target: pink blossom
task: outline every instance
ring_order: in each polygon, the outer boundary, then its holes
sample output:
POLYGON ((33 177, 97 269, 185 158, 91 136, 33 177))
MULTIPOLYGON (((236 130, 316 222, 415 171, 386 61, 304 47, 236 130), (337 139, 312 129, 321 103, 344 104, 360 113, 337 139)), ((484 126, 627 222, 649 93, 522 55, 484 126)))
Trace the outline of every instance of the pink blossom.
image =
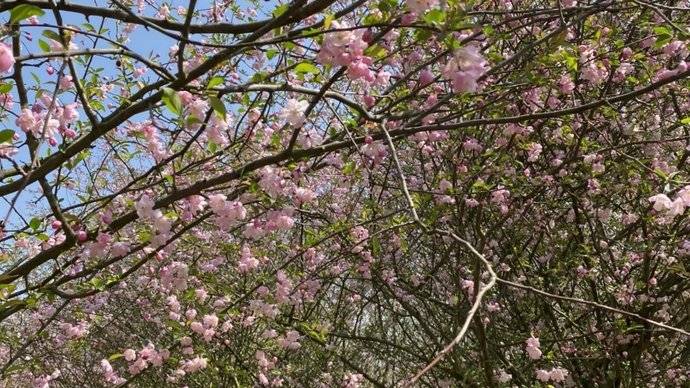
POLYGON ((132 349, 126 349, 123 353, 125 360, 130 361, 134 361, 136 358, 136 352, 132 349))
POLYGON ((419 79, 419 86, 422 87, 426 86, 433 82, 434 78, 434 76, 432 72, 428 69, 425 69, 420 72, 419 79))
POLYGON ((202 320, 203 322, 204 327, 209 328, 214 328, 218 325, 219 321, 218 317, 216 315, 210 314, 212 315, 205 315, 202 320))
POLYGON ((186 372, 191 373, 204 369, 207 367, 207 359, 205 358, 197 357, 193 359, 185 361, 183 365, 183 368, 186 372))
POLYGON ((238 264, 238 272, 243 273, 248 272, 255 269, 259 267, 259 261, 254 257, 253 257, 249 248, 247 245, 242 247, 240 260, 238 264))
POLYGON ((649 198, 649 202, 651 202, 655 211, 659 212, 667 210, 671 208, 672 202, 669 197, 664 194, 658 194, 649 198))
POLYGON ((112 245, 111 252, 111 254, 115 257, 120 257, 124 256, 129 253, 130 248, 130 244, 126 242, 117 242, 112 245))
POLYGON ((279 117, 284 120, 285 120, 293 126, 297 127, 303 124, 305 120, 304 114, 309 105, 307 101, 303 100, 289 99, 285 107, 279 114, 279 117))
POLYGON ((101 362, 101 369, 105 378, 106 382, 116 385, 123 384, 126 380, 118 376, 107 359, 103 359, 101 362))
POLYGON ((311 202, 316 198, 316 194, 312 190, 300 187, 297 187, 294 192, 294 200, 297 205, 299 205, 311 202))
POLYGON ((527 150, 528 154, 528 161, 531 162, 535 162, 539 157, 542 151, 542 147, 541 144, 537 143, 530 143, 528 146, 527 150))
POLYGON ((406 4, 408 9, 418 15, 422 15, 428 10, 439 6, 439 0, 406 0, 406 4))
POLYGON ((478 88, 478 80, 487 71, 487 64, 476 45, 469 45, 461 48, 456 51, 451 59, 443 69, 443 73, 446 78, 450 79, 455 92, 475 92, 478 88))
POLYGON ((14 145, 6 143, 0 143, 0 158, 10 158, 17 154, 18 150, 14 145))
POLYGON ((541 358, 542 354, 542 353, 540 349, 540 344, 539 339, 532 336, 526 340, 526 351, 527 351, 530 358, 534 360, 541 358))
POLYGON ((77 103, 72 103, 64 106, 63 110, 62 119, 65 125, 66 124, 70 124, 76 122, 79 118, 79 113, 77 110, 77 103))
POLYGON ((221 194, 215 194, 213 195, 209 195, 209 206, 215 215, 214 222, 223 230, 227 230, 232 224, 238 220, 243 220, 246 216, 246 210, 241 202, 237 201, 227 201, 225 195, 221 194))
POLYGON ((19 116, 16 120, 16 125, 20 127, 23 131, 28 133, 30 132, 34 132, 36 128, 37 124, 37 120, 32 110, 28 108, 23 108, 19 116))
POLYGON ((73 79, 71 75, 64 75, 64 76, 60 78, 59 86, 60 90, 67 90, 73 87, 74 86, 73 79))
POLYGON ((294 350, 298 349, 302 346, 299 342, 301 337, 297 331, 291 330, 286 333, 286 335, 278 339, 277 341, 280 346, 289 350, 294 350))
POLYGON ((0 42, 0 73, 7 73, 13 68, 15 61, 12 51, 12 48, 0 42))
POLYGON ((549 381, 551 377, 549 372, 545 370, 541 369, 540 369, 536 371, 536 375, 537 379, 543 382, 547 382, 549 381))
POLYGON ((557 383, 561 383, 565 382, 567 376, 568 376, 569 372, 565 369, 558 367, 557 368, 553 368, 550 373, 550 377, 552 381, 557 383))
POLYGON ((170 11, 169 7, 165 4, 162 4, 159 8, 158 14, 154 15, 158 18, 163 19, 167 19, 170 15, 170 11))

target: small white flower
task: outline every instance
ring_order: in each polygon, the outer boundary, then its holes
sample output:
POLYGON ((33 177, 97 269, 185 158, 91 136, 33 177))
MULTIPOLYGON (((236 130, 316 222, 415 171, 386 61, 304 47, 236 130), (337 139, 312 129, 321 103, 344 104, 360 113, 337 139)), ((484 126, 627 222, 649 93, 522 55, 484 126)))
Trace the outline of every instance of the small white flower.
POLYGON ((285 108, 279 113, 279 117, 287 121, 293 126, 300 126, 305 120, 304 112, 305 112, 309 104, 308 102, 303 100, 289 99, 285 108))

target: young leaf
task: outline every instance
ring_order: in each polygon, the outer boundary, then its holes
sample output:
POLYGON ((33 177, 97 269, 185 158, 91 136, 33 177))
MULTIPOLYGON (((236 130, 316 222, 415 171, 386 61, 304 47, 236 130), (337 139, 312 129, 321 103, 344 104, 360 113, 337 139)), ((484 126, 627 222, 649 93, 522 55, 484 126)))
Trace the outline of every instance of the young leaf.
POLYGON ((5 130, 0 131, 0 143, 7 143, 11 142, 15 133, 13 130, 9 129, 5 129, 5 130))
POLYGON ((34 231, 39 229, 41 225, 41 219, 35 217, 30 220, 29 225, 34 231))
POLYGON ((168 109, 174 114, 178 115, 178 116, 182 114, 182 102, 178 94, 172 88, 165 87, 162 91, 163 93, 162 100, 168 109))
POLYGON ((60 35, 55 32, 51 30, 44 30, 42 33, 42 35, 48 38, 58 42, 61 42, 61 38, 60 35))
POLYGON ((225 78, 221 76, 215 76, 211 78, 208 84, 207 88, 210 89, 214 88, 214 87, 222 85, 225 81, 225 78))
POLYGON ((277 18, 283 14, 289 9, 290 5, 291 4, 283 4, 275 9, 272 13, 275 19, 276 18, 277 18))
POLYGON ((50 52, 51 50, 51 49, 48 43, 41 39, 39 39, 38 44, 42 51, 45 52, 50 52))
POLYGON ((24 20, 32 16, 44 16, 44 11, 38 7, 33 5, 25 4, 20 4, 12 9, 10 12, 10 23, 12 24, 22 20, 24 20))
POLYGON ((11 83, 0 83, 0 94, 4 94, 8 93, 12 90, 13 86, 13 84, 11 83))
POLYGON ((318 74, 320 72, 319 71, 318 67, 310 63, 306 62, 302 62, 295 67, 295 72, 299 74, 310 73, 314 74, 318 74))
POLYGON ((209 99, 212 107, 213 107, 214 111, 218 114, 224 119, 225 119, 227 111, 225 106, 222 101, 218 98, 212 95, 209 99))

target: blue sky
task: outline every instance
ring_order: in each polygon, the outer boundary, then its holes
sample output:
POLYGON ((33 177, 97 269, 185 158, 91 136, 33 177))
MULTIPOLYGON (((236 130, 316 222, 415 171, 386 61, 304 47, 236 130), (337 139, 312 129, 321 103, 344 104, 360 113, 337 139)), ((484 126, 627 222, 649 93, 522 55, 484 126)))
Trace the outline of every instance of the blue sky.
MULTIPOLYGON (((167 58, 169 48, 177 42, 155 30, 137 26, 126 45, 135 52, 148 57, 159 55, 163 60, 167 58)), ((45 200, 35 203, 39 185, 33 184, 23 190, 17 201, 16 209, 25 217, 49 213, 45 200)), ((51 76, 46 73, 46 65, 39 67, 25 67, 22 73, 28 88, 37 85, 35 79, 40 80, 41 88, 52 93, 57 77, 57 72, 51 76)), ((33 52, 40 54, 39 39, 47 41, 41 32, 52 29, 42 26, 22 28, 24 32, 31 32, 31 40, 24 34, 22 40, 23 46, 22 53, 33 52)), ((64 12, 62 15, 64 23, 82 28, 87 21, 82 15, 64 12)), ((115 69, 113 62, 105 58, 93 57, 92 68, 103 67, 105 77, 115 69)), ((282 2, 270 1, 261 1, 262 8, 256 18, 265 19, 282 2)), ((0 216, 3 220, 9 209, 9 204, 17 193, 13 193, 0 200, 0 216)), ((177 13, 177 6, 187 7, 189 1, 164 1, 170 7, 172 17, 182 20, 177 13)), ((18 133, 23 141, 24 133, 14 125, 15 117, 10 115, 2 124, 1 129, 11 129, 18 133)), ((24 221, 19 218, 16 211, 11 213, 8 224, 8 229, 24 225, 24 221)), ((30 163, 27 147, 23 146, 15 157, 16 162, 30 163)), ((75 36, 74 41, 81 48, 93 48, 92 42, 84 36, 75 36)), ((41 23, 56 24, 52 12, 48 11, 40 19, 41 23)), ((106 21, 103 27, 110 30, 106 35, 112 38, 117 27, 114 23, 106 21)), ((209 9, 213 2, 208 0, 199 0, 196 9, 209 9)), ((147 5, 143 14, 153 17, 159 10, 147 5)), ((70 103, 74 101, 74 95, 63 95, 59 98, 62 103, 70 103)), ((244 10, 255 6, 245 1, 239 1, 235 3, 244 10)), ((92 17, 88 22, 96 28, 100 26, 101 18, 92 17)), ((43 146, 40 153, 43 157, 48 151, 55 152, 56 148, 43 146)), ((0 22, 5 23, 9 18, 9 12, 0 13, 0 22)), ((100 41, 97 48, 111 48, 110 44, 104 41, 100 41)), ((76 0, 72 3, 94 6, 93 2, 76 0)), ((55 60, 50 62, 56 70, 60 68, 61 61, 55 60)), ((149 71, 141 80, 155 79, 154 75, 149 71)), ((12 167, 7 161, 2 161, 2 168, 12 167)), ((30 92, 29 98, 30 102, 35 100, 35 93, 30 92)), ((78 66, 77 72, 82 75, 84 67, 78 66)), ((202 40, 204 36, 194 35, 193 39, 202 40)), ((18 101, 16 91, 12 90, 13 96, 18 101)), ((87 120, 82 111, 80 120, 87 120)), ((62 192, 58 195, 68 197, 67 193, 62 192)), ((16 103, 14 111, 19 111, 16 103)), ((106 4, 99 0, 98 4, 106 4)), ((5 39, 6 44, 10 39, 5 39)), ((71 198, 65 198, 67 202, 71 198)))

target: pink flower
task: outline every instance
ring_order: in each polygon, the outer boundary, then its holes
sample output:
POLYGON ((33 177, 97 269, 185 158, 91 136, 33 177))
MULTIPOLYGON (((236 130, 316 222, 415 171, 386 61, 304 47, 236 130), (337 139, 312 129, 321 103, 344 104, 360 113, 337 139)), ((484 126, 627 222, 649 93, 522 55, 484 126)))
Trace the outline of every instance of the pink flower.
POLYGON ((540 369, 536 371, 536 375, 537 379, 543 382, 547 382, 549 381, 551 377, 549 372, 545 370, 541 369, 540 369))
POLYGON ((301 337, 297 331, 291 330, 286 333, 285 337, 278 339, 277 341, 280 346, 289 350, 294 350, 299 349, 302 345, 298 342, 301 337))
POLYGON ((4 108, 4 109, 8 110, 12 109, 12 108, 14 104, 14 100, 11 94, 0 94, 0 107, 4 108))
POLYGON ((8 72, 12 69, 15 62, 11 47, 4 44, 0 42, 0 73, 4 73, 8 72))
POLYGON ((428 10, 435 7, 439 6, 439 0, 406 0, 406 4, 408 9, 418 15, 422 15, 428 10))
POLYGON ((74 85, 72 76, 68 75, 64 75, 60 80, 59 86, 61 90, 66 90, 72 88, 74 85))
POLYGON ((164 4, 161 6, 160 7, 158 12, 155 16, 158 18, 163 19, 167 19, 170 15, 170 10, 168 6, 164 4))
POLYGON ((608 75, 608 71, 603 65, 598 65, 593 62, 591 62, 583 68, 582 73, 582 79, 586 80, 595 85, 599 84, 605 80, 608 75))
POLYGON ((206 368, 207 366, 207 359, 199 357, 194 358, 194 359, 186 361, 183 365, 183 369, 187 372, 192 373, 206 368))
POLYGON ((111 253, 113 257, 120 257, 124 256, 128 253, 130 248, 129 243, 125 242, 117 242, 113 244, 111 249, 111 253))
POLYGON ((316 197, 316 195, 312 190, 300 187, 299 187, 295 189, 294 195, 294 199, 295 203, 299 205, 313 201, 316 197))
POLYGON ((195 321, 190 324, 190 329, 194 332, 198 334, 202 334, 205 330, 202 323, 200 322, 195 321))
POLYGON ((23 108, 19 116, 15 121, 16 125, 20 127, 24 132, 33 132, 37 125, 37 120, 32 110, 28 108, 23 108))
POLYGON ((215 315, 205 315, 202 320, 205 328, 214 328, 218 325, 219 321, 218 317, 215 315))
POLYGON ((426 86, 433 82, 434 78, 434 76, 432 72, 428 69, 425 69, 420 72, 419 81, 419 86, 422 87, 426 86))
MULTIPOLYGON (((377 81, 377 75, 368 68, 373 63, 372 59, 364 55, 364 51, 369 45, 366 43, 363 28, 350 31, 339 31, 326 34, 322 45, 317 57, 318 63, 346 66, 348 67, 348 76, 352 79, 363 79, 369 83, 377 81)), ((334 29, 345 29, 350 27, 347 23, 335 21, 330 25, 334 29)), ((378 82, 382 85, 387 79, 386 73, 379 77, 378 82)))
POLYGON ((653 203, 653 207, 655 211, 659 212, 671 209, 672 205, 672 202, 669 197, 664 194, 658 194, 649 198, 649 202, 653 203))
POLYGON ((218 227, 224 230, 228 229, 236 220, 243 220, 246 216, 246 210, 241 202, 237 201, 227 201, 225 195, 221 194, 215 194, 213 195, 209 195, 209 206, 216 215, 214 221, 218 227))
POLYGON ((445 179, 442 179, 439 184, 439 190, 442 192, 446 192, 452 189, 452 183, 445 179))
POLYGON ((3 143, 1 144, 0 145, 0 158, 10 158, 16 154, 18 153, 18 149, 14 146, 11 144, 3 143))
POLYGON ((487 64, 480 52, 478 47, 474 45, 465 46, 457 50, 452 58, 443 69, 443 73, 446 78, 450 79, 455 92, 475 92, 478 88, 478 80, 487 71, 487 64))
POLYGON ((238 271, 241 273, 245 273, 251 271, 259 267, 259 262, 256 258, 252 256, 251 252, 248 246, 245 245, 241 250, 241 256, 240 260, 238 264, 238 271))
POLYGON ((575 85, 571 78, 568 74, 563 74, 565 75, 562 75, 557 84, 561 93, 565 94, 569 94, 570 93, 575 89, 575 85))
POLYGON ((376 80, 375 75, 370 69, 369 66, 371 63, 371 59, 367 57, 363 57, 352 62, 348 68, 347 73, 351 80, 362 79, 362 78, 368 82, 372 82, 376 80))
POLYGON ((293 126, 297 127, 301 125, 305 120, 304 114, 309 104, 308 102, 303 100, 289 99, 284 109, 279 113, 279 117, 285 120, 293 126))
POLYGON ((559 367, 555 368, 553 368, 550 373, 550 377, 553 382, 560 383, 565 382, 565 380, 569 373, 567 370, 559 367))
POLYGON ((126 349, 123 353, 125 360, 130 361, 134 361, 136 358, 136 352, 132 349, 126 349))
POLYGON ((534 360, 541 358, 542 354, 541 350, 539 349, 540 345, 539 339, 532 336, 526 340, 526 350, 530 358, 534 360))
POLYGON ((72 123, 76 122, 79 118, 79 113, 77 109, 77 103, 72 103, 64 106, 63 111, 62 117, 65 123, 72 123))
POLYGON ((542 152, 542 148, 541 144, 537 143, 530 143, 527 150, 528 154, 528 161, 531 162, 535 162, 539 157, 542 152))

